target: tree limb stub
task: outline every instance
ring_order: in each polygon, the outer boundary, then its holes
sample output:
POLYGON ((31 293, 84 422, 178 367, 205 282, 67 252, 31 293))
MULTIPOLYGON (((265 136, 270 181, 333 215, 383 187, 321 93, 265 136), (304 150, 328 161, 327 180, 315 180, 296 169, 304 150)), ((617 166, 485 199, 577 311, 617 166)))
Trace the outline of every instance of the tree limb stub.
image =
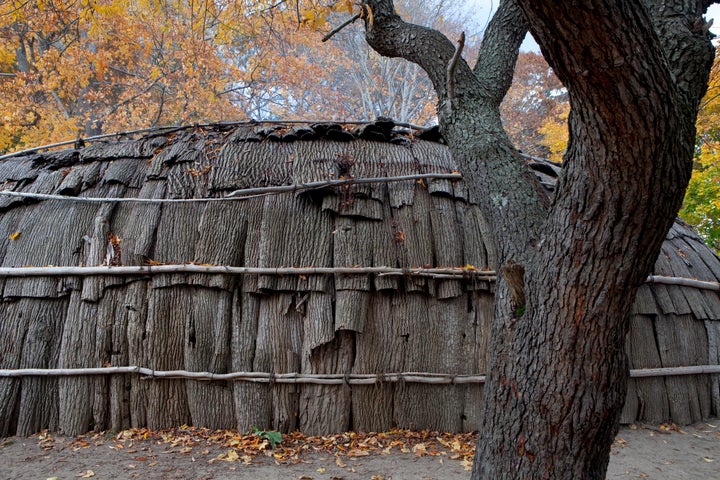
POLYGON ((524 278, 525 270, 523 266, 514 262, 513 260, 507 260, 500 270, 508 286, 512 299, 512 304, 514 311, 523 310, 525 306, 525 283, 524 278))

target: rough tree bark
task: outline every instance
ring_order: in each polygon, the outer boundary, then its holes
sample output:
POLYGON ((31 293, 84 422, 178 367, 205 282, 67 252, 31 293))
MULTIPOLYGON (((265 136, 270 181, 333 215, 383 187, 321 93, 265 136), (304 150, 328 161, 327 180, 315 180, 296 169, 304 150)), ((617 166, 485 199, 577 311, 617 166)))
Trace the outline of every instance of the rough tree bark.
POLYGON ((439 32, 404 22, 394 11, 392 0, 366 0, 366 39, 380 54, 412 60, 428 72, 439 98, 438 114, 443 134, 493 232, 504 277, 498 282, 488 381, 485 388, 483 419, 473 473, 473 479, 605 478, 610 446, 617 429, 627 381, 627 365, 623 345, 628 326, 627 314, 637 289, 650 270, 681 203, 691 169, 697 107, 705 90, 713 53, 702 14, 713 1, 599 0, 536 2, 529 0, 504 0, 487 29, 474 70, 461 60, 454 69, 447 69, 457 48, 439 32), (570 141, 564 163, 564 174, 550 204, 503 131, 498 108, 509 86, 519 45, 529 27, 545 56, 568 89, 571 104, 570 141))

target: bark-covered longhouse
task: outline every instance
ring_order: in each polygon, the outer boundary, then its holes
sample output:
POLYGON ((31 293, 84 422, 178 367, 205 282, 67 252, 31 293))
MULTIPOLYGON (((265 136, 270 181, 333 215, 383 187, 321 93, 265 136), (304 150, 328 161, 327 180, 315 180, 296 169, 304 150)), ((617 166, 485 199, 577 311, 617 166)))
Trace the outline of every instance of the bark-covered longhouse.
MULTIPOLYGON (((461 375, 484 373, 493 302, 493 283, 475 280, 369 274, 233 275, 173 273, 126 276, 92 276, 0 277, 0 369, 73 369, 89 367, 130 366, 197 372, 356 373, 430 372, 461 375)), ((356 266, 496 268, 489 231, 462 182, 435 179, 358 185, 252 196, 243 200, 185 203, 84 203, 0 195, 0 263, 1 267, 184 264, 261 267, 352 267, 356 266)), ((338 178, 360 178, 455 172, 456 165, 433 131, 418 133, 378 122, 349 129, 336 125, 225 125, 157 131, 138 138, 122 137, 65 150, 9 156, 0 161, 0 179, 6 191, 79 197, 171 199, 222 197, 238 189, 299 184, 338 178)), ((381 381, 373 385, 328 385, 153 379, 134 374, 82 376, 29 376, 0 378, 0 436, 31 434, 45 428, 73 435, 94 429, 121 429, 132 426, 167 427, 183 424, 246 430, 251 426, 286 431, 298 428, 309 433, 352 430, 375 431, 404 427, 466 432, 478 428, 482 384, 430 384, 381 381)), ((720 364, 720 298, 717 292, 682 286, 647 284, 639 289, 626 346, 632 369, 720 364)), ((720 413, 720 375, 688 375, 631 379, 622 421, 670 421, 685 424, 720 413)), ((720 261, 687 225, 675 222, 653 274, 718 282, 720 278, 720 261)), ((558 168, 546 163, 529 161, 538 178, 551 187, 558 168)))

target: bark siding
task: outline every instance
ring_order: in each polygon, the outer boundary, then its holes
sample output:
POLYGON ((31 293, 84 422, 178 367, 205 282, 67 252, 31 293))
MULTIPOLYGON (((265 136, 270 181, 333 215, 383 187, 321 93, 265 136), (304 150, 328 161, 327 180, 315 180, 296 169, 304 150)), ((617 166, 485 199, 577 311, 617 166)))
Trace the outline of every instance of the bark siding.
MULTIPOLYGON (((155 369, 225 373, 236 371, 319 373, 367 373, 424 372, 479 375, 487 372, 494 285, 487 282, 373 275, 254 276, 165 274, 152 276, 0 278, 0 369, 97 367, 136 365, 155 369)), ((186 204, 79 203, 0 196, 0 263, 3 267, 125 265, 189 263, 256 267, 417 266, 497 268, 497 253, 488 233, 492 230, 461 181, 425 180, 330 188, 253 197, 242 201, 186 204)), ((379 431, 397 427, 459 431, 478 429, 482 385, 431 385, 381 382, 374 385, 315 385, 152 379, 127 374, 110 376, 0 378, 0 435, 27 435, 46 428, 72 435, 93 430, 147 426, 160 429, 185 423, 214 428, 301 430, 316 434, 347 430, 379 431)), ((8 190, 85 197, 122 198, 217 198, 237 189, 347 178, 452 172, 457 169, 445 146, 386 129, 384 141, 362 139, 363 128, 352 133, 322 126, 300 128, 245 126, 183 131, 138 139, 94 144, 82 149, 12 157, 0 162, 0 179, 8 190)), ((715 292, 665 285, 644 285, 638 294, 626 347, 632 369, 719 363, 720 300, 715 292)), ((720 411, 718 378, 688 376, 631 380, 623 420, 694 422, 720 411)), ((653 273, 718 281, 720 262, 686 225, 675 223, 653 273)))

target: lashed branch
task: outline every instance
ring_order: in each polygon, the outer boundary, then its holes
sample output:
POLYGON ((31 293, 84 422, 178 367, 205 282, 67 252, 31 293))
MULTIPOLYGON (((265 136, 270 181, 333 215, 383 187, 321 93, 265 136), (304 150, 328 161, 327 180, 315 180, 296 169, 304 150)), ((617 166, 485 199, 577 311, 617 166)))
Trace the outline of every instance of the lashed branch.
POLYGON ((461 180, 463 176, 453 173, 431 173, 427 174, 420 174, 390 177, 356 178, 337 180, 330 180, 269 187, 261 187, 236 190, 223 197, 213 197, 182 199, 122 197, 117 198, 103 197, 80 197, 61 195, 19 192, 0 190, 0 195, 25 198, 33 198, 43 200, 56 200, 85 203, 135 203, 154 204, 177 203, 199 203, 233 201, 242 200, 259 196, 292 192, 357 184, 387 183, 427 179, 438 179, 461 180))
POLYGON ((707 281, 702 281, 694 279, 678 277, 670 277, 655 275, 647 277, 646 283, 650 283, 670 285, 683 286, 720 292, 720 283, 707 281))
MULTIPOLYGON (((263 275, 300 275, 325 274, 354 275, 375 274, 379 276, 408 276, 427 277, 439 279, 451 279, 470 278, 483 281, 496 281, 497 273, 493 270, 483 270, 467 267, 425 268, 416 267, 398 268, 379 266, 369 267, 365 266, 341 267, 249 267, 190 264, 183 264, 130 266, 98 266, 76 267, 69 266, 35 267, 0 267, 0 277, 75 276, 95 276, 99 275, 120 276, 146 275, 180 273, 234 275, 254 274, 263 275)), ((645 282, 669 285, 684 286, 703 290, 720 291, 720 283, 680 277, 649 276, 645 282)))
MULTIPOLYGON (((27 377, 59 377, 130 374, 142 375, 145 379, 186 379, 204 381, 242 381, 255 383, 342 385, 371 385, 381 383, 391 383, 450 384, 485 384, 486 375, 451 374, 418 372, 384 373, 376 374, 315 374, 287 373, 277 374, 262 372, 237 372, 221 374, 208 372, 197 372, 182 370, 162 371, 136 366, 116 367, 49 369, 0 369, 0 377, 10 378, 27 377)), ((630 370, 630 377, 641 378, 709 374, 720 374, 720 365, 699 365, 697 366, 639 369, 630 370)))
POLYGON ((380 383, 395 383, 399 382, 433 384, 460 384, 483 383, 485 379, 485 375, 462 375, 410 372, 379 374, 313 374, 287 373, 277 374, 261 372, 238 372, 219 374, 208 372, 194 372, 182 370, 162 371, 136 366, 122 367, 81 368, 73 369, 16 369, 0 370, 0 377, 16 377, 39 376, 50 377, 131 374, 140 375, 147 379, 185 379, 211 381, 243 381, 255 383, 300 384, 340 385, 346 384, 355 385, 370 385, 380 383))
POLYGON ((180 273, 203 274, 239 275, 248 274, 275 275, 297 275, 330 274, 353 275, 374 274, 431 277, 435 277, 440 275, 457 279, 465 277, 491 281, 495 279, 495 272, 490 270, 480 270, 462 267, 450 268, 422 268, 362 267, 276 267, 278 268, 220 266, 189 264, 179 264, 175 265, 117 266, 71 267, 36 267, 0 268, 0 277, 72 276, 95 276, 99 275, 122 276, 180 273))

